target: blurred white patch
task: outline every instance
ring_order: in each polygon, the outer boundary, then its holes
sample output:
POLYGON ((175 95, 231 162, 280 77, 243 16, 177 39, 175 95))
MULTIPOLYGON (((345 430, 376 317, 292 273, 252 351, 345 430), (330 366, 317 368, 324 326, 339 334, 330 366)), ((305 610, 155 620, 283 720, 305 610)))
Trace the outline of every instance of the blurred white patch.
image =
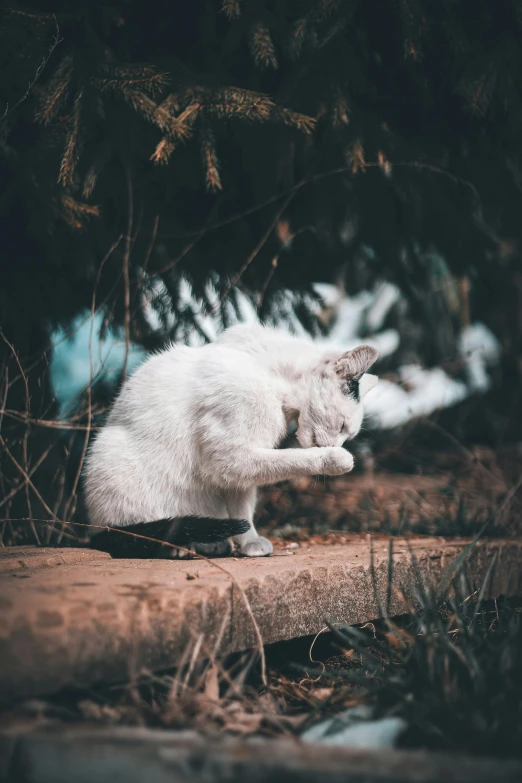
MULTIPOLYGON (((122 329, 117 334, 109 333, 101 340, 100 334, 103 318, 101 314, 95 314, 92 320, 90 312, 77 317, 67 330, 56 330, 53 335, 53 351, 50 369, 53 388, 62 413, 86 388, 91 380, 97 380, 103 377, 108 382, 115 381, 122 368, 125 358, 125 344, 122 329)), ((145 350, 131 343, 129 350, 127 365, 128 373, 136 368, 146 356, 145 350)))
POLYGON ((484 393, 489 390, 491 383, 487 368, 497 363, 500 357, 501 349, 499 342, 490 330, 483 323, 475 323, 464 329, 460 336, 459 345, 460 351, 467 364, 468 383, 472 391, 484 393))
POLYGON ((407 727, 406 721, 398 717, 394 717, 372 720, 372 711, 370 707, 363 705, 349 709, 337 716, 314 726, 301 735, 301 741, 332 747, 351 747, 372 749, 383 748, 393 748, 396 744, 399 737, 407 727))
POLYGON ((408 392, 400 385, 381 379, 376 387, 365 399, 365 410, 368 417, 368 426, 377 429, 390 429, 401 426, 415 418, 429 415, 437 410, 449 407, 465 399, 469 393, 465 385, 459 381, 451 379, 440 367, 428 370, 417 367, 408 366, 400 369, 401 382, 408 382, 408 392))

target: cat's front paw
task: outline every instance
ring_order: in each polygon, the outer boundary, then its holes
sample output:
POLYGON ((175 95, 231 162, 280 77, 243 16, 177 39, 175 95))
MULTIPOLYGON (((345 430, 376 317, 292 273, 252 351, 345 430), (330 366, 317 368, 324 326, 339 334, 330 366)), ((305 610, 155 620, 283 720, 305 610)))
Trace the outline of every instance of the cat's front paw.
POLYGON ((323 475, 333 476, 340 475, 350 472, 354 466, 354 460, 352 454, 341 447, 326 447, 320 449, 320 458, 321 466, 318 472, 323 475))
POLYGON ((261 557, 271 555, 273 552, 273 545, 269 540, 260 536, 259 537, 239 548, 239 553, 244 556, 249 557, 261 557))

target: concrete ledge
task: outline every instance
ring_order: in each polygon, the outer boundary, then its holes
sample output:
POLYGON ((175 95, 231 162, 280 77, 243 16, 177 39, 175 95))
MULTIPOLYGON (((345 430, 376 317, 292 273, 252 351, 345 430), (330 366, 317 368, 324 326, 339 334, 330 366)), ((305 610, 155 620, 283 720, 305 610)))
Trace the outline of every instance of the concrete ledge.
POLYGON ((0 549, 0 573, 21 570, 33 570, 41 568, 65 565, 79 565, 97 561, 103 558, 110 560, 110 556, 104 553, 100 553, 89 549, 63 548, 41 548, 34 546, 20 546, 0 549))
POLYGON ((190 732, 171 732, 136 728, 106 729, 68 729, 22 733, 0 733, 0 782, 5 783, 106 783, 121 781, 128 783, 224 783, 246 780, 257 783, 371 783, 518 783, 522 778, 522 762, 517 760, 501 760, 398 750, 372 751, 353 750, 306 745, 290 740, 261 740, 246 742, 224 737, 204 739, 190 732))
MULTIPOLYGON (((111 560, 106 554, 80 550, 34 550, 30 556, 26 547, 6 550, 2 553, 3 568, 0 577, 0 700, 7 701, 54 692, 67 685, 87 686, 99 681, 123 681, 142 669, 157 670, 175 665, 200 636, 204 653, 219 647, 221 654, 254 647, 257 639, 242 596, 229 577, 213 565, 202 561, 138 560, 111 560)), ((215 562, 231 571, 245 592, 266 644, 318 632, 326 620, 354 624, 380 616, 372 585, 368 540, 356 538, 349 544, 298 549, 296 554, 259 559, 223 559, 215 562)), ((394 585, 415 600, 416 560, 424 579, 436 582, 469 542, 465 540, 421 539, 394 539, 394 585)), ((481 586, 494 553, 499 557, 486 595, 522 595, 522 540, 482 540, 470 556, 468 573, 474 586, 481 586)), ((388 539, 373 540, 378 590, 385 600, 388 568, 388 539)), ((391 609, 392 615, 405 611, 404 604, 394 590, 391 609)))

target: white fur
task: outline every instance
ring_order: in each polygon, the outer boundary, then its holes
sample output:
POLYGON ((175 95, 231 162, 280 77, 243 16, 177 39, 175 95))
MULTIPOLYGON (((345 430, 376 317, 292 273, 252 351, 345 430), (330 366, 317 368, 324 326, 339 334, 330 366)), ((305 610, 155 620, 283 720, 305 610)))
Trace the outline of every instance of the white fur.
MULTIPOLYGON (((257 534, 253 524, 257 487, 300 476, 345 474, 353 468, 353 456, 340 446, 359 432, 363 416, 362 404, 343 393, 343 375, 348 378, 351 352, 341 357, 325 357, 313 342, 260 326, 248 327, 239 325, 225 331, 215 343, 199 347, 174 345, 147 360, 124 385, 105 424, 90 449, 86 469, 86 497, 90 523, 98 525, 124 526, 133 523, 180 516, 248 519, 252 529, 235 540, 241 552, 252 557, 271 553, 271 543, 257 534), (277 450, 291 420, 298 419, 297 437, 302 448, 277 450)), ((375 384, 374 376, 361 376, 361 367, 376 360, 359 356, 354 366, 360 378, 360 397, 375 384)))
POLYGON ((365 373, 360 380, 360 392, 361 398, 365 396, 368 392, 376 386, 378 382, 378 377, 369 373, 365 373))

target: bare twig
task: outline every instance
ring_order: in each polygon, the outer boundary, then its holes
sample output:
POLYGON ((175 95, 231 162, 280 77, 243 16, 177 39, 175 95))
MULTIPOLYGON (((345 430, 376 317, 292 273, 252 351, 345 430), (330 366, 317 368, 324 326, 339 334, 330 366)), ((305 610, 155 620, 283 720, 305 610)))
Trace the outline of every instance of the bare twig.
MULTIPOLYGON (((67 520, 72 505, 75 500, 77 490, 86 455, 91 431, 92 417, 92 402, 93 366, 92 350, 94 323, 94 316, 96 308, 96 293, 104 266, 110 256, 111 252, 109 251, 102 260, 99 266, 93 290, 91 304, 91 318, 89 340, 89 363, 90 375, 87 390, 87 422, 81 456, 69 500, 64 510, 64 516, 67 520)), ((63 532, 63 527, 56 544, 60 545, 63 532)))
POLYGON ((126 379, 130 342, 130 283, 129 272, 131 249, 133 221, 133 189, 131 172, 129 164, 126 162, 125 167, 127 189, 128 205, 128 211, 127 232, 124 238, 123 270, 124 292, 124 321, 125 351, 124 362, 122 370, 122 376, 124 381, 126 379))
MULTIPOLYGON (((150 241, 146 251, 140 274, 136 281, 134 294, 137 299, 140 287, 147 273, 148 266, 154 247, 156 241, 159 223, 159 215, 156 215, 154 219, 150 241)), ((135 315, 137 309, 132 313, 135 315)))
POLYGON ((229 285, 220 297, 218 302, 214 306, 213 311, 221 304, 231 291, 235 287, 246 270, 255 259, 266 242, 277 224, 283 213, 294 196, 296 191, 293 191, 287 195, 283 203, 278 209, 258 242, 238 272, 232 280, 229 285))
MULTIPOLYGON (((28 480, 24 477, 23 483, 19 484, 10 491, 0 502, 0 508, 6 504, 23 488, 28 486, 28 480)), ((44 451, 40 457, 27 473, 29 479, 33 475, 47 457, 53 446, 51 445, 44 451)))
POLYGON ((84 431, 87 429, 97 430, 97 427, 93 427, 89 428, 88 425, 75 424, 71 421, 64 420, 40 419, 31 417, 19 411, 2 408, 0 411, 0 417, 4 416, 22 422, 46 428, 55 429, 77 431, 84 431))
MULTIPOLYGON (((0 433, 0 444, 8 457, 15 467, 21 474, 31 488, 44 509, 53 518, 54 522, 58 521, 57 517, 49 507, 32 481, 30 477, 24 469, 18 462, 9 449, 2 435, 0 433)), ((39 520, 35 520, 31 517, 24 521, 30 521, 34 526, 34 522, 39 520)), ((46 523, 50 523, 48 519, 46 523)))
MULTIPOLYGON (((56 48, 63 40, 60 36, 60 32, 57 20, 55 14, 52 14, 56 27, 55 35, 49 50, 47 54, 37 68, 35 75, 30 81, 26 90, 22 96, 10 110, 7 103, 4 113, 0 119, 0 122, 4 121, 10 114, 14 112, 21 103, 26 100, 38 80, 56 48)), ((10 9, 11 12, 17 12, 16 9, 10 9)))
POLYGON ((279 255, 276 255, 272 260, 270 268, 265 280, 262 285, 258 295, 257 302, 257 312, 259 313, 261 309, 266 291, 268 287, 277 268, 279 259, 279 255))
MULTIPOLYGON (((31 406, 28 380, 16 351, 13 345, 8 340, 0 328, 0 336, 10 350, 18 366, 24 385, 26 410, 29 415, 31 406)), ((28 450, 29 428, 30 427, 26 426, 22 442, 22 454, 26 472, 29 470, 28 450)), ((27 511, 30 518, 32 514, 29 492, 29 486, 26 481, 19 489, 23 488, 25 491, 27 511)), ((33 523, 31 527, 37 544, 41 543, 36 529, 33 523)))
MULTIPOLYGON (((255 205, 195 231, 184 232, 175 234, 167 233, 159 234, 163 238, 186 239, 194 237, 200 237, 202 232, 206 233, 212 231, 217 230, 257 212, 278 201, 289 194, 294 194, 305 186, 329 177, 344 174, 353 174, 352 166, 345 166, 332 169, 304 178, 290 188, 282 191, 255 205)), ((392 168, 409 168, 419 171, 426 171, 444 176, 454 183, 468 188, 479 201, 480 195, 473 183, 436 165, 417 161, 401 161, 393 162, 389 161, 392 168)), ((366 161, 360 166, 361 170, 368 168, 377 168, 382 169, 382 163, 378 161, 366 161)))

